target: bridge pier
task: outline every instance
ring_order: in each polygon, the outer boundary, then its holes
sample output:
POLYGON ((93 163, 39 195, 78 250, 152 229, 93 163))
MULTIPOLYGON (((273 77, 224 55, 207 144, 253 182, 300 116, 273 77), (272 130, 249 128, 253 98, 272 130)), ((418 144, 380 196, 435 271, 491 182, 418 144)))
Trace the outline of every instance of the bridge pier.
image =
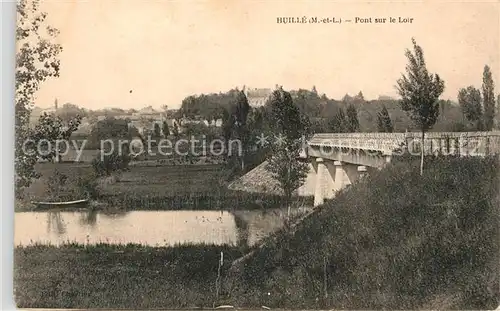
POLYGON ((354 164, 338 161, 332 161, 321 158, 317 158, 316 161, 317 165, 314 198, 314 207, 323 204, 325 199, 330 199, 334 198, 338 191, 343 189, 365 175, 367 172, 366 166, 361 166, 354 164))
POLYGON ((314 206, 317 206, 323 204, 325 197, 325 193, 327 188, 328 188, 327 184, 330 180, 330 176, 326 176, 327 174, 329 175, 323 158, 316 158, 316 176, 315 185, 314 202, 314 206))

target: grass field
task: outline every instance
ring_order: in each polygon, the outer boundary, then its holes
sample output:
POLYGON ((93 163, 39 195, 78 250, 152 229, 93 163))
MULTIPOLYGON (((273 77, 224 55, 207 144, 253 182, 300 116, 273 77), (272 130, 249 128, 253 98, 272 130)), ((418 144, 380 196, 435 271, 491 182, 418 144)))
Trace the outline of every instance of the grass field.
MULTIPOLYGON (((160 210, 169 209, 246 209, 276 207, 281 203, 281 197, 273 195, 247 193, 228 190, 226 186, 227 172, 222 165, 208 164, 206 165, 184 165, 130 166, 130 170, 122 173, 117 180, 112 178, 101 180, 98 190, 99 195, 98 200, 108 203, 112 208, 121 209, 156 209, 160 210)), ((48 191, 48 180, 54 173, 56 169, 61 173, 68 176, 68 185, 75 184, 77 177, 92 173, 92 167, 87 163, 76 163, 65 162, 61 163, 45 163, 37 164, 36 170, 43 176, 34 182, 25 192, 26 200, 46 200, 48 191)), ((70 197, 67 199, 81 199, 74 197, 70 197)))
POLYGON ((138 245, 54 246, 32 246, 15 248, 15 296, 19 307, 60 308, 205 308, 223 304, 259 308, 263 305, 273 308, 316 309, 495 309, 500 298, 498 283, 499 268, 498 213, 499 204, 497 159, 459 158, 427 160, 424 175, 420 177, 418 161, 394 163, 341 192, 295 226, 286 227, 265 239, 263 244, 251 248, 248 254, 242 248, 203 245, 197 246, 189 245, 170 248, 155 248, 138 245), (221 294, 217 300, 215 286, 220 251, 224 251, 224 263, 221 270, 221 294))
POLYGON ((188 245, 169 248, 155 248, 137 245, 119 246, 108 245, 86 246, 69 245, 61 247, 41 246, 17 247, 14 254, 15 266, 14 272, 15 298, 18 308, 129 308, 140 309, 163 308, 188 308, 199 307, 210 308, 227 300, 227 293, 223 293, 216 299, 216 283, 221 250, 224 254, 224 270, 237 258, 243 254, 237 247, 201 245, 193 246, 188 245))

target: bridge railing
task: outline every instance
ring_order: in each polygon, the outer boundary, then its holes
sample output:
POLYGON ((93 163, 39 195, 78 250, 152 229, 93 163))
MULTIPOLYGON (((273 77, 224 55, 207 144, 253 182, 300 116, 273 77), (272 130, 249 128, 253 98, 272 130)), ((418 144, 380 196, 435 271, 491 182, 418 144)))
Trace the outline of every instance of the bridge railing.
MULTIPOLYGON (((419 154, 422 147, 421 137, 421 133, 413 132, 405 133, 323 133, 315 134, 307 144, 313 147, 328 148, 356 149, 380 152, 384 154, 393 154, 396 150, 419 154)), ((425 154, 434 154, 475 155, 482 156, 500 152, 500 131, 491 131, 489 132, 429 132, 425 134, 424 147, 425 154)))

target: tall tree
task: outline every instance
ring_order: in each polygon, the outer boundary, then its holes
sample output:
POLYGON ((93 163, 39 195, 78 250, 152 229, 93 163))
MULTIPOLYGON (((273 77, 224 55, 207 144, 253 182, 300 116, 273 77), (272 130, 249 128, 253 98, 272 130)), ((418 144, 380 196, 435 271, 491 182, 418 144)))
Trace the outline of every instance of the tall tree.
POLYGON ((499 129, 500 127, 500 93, 497 97, 496 112, 496 128, 499 129))
POLYGON ((349 104, 346 111, 347 119, 347 131, 352 133, 355 132, 359 131, 360 124, 358 119, 357 112, 357 111, 353 104, 349 104))
POLYGON ((385 105, 383 105, 382 110, 379 112, 377 114, 378 132, 383 132, 392 133, 393 131, 393 124, 387 109, 385 105))
POLYGON ((234 124, 234 116, 231 114, 225 108, 222 113, 222 135, 224 138, 226 151, 228 152, 229 145, 229 141, 231 138, 233 132, 234 124))
POLYGON ((154 128, 153 133, 155 137, 161 137, 161 129, 159 124, 158 123, 154 123, 154 128))
POLYGON ((421 132, 421 157, 420 174, 423 175, 424 157, 424 150, 425 132, 432 128, 436 122, 439 115, 439 103, 438 99, 444 90, 444 81, 436 74, 429 74, 426 65, 422 48, 416 42, 412 37, 413 49, 413 54, 408 48, 405 53, 408 60, 406 68, 407 77, 403 74, 401 78, 397 80, 397 90, 402 99, 401 104, 402 109, 407 112, 412 120, 421 132))
POLYGON ((467 88, 463 88, 459 90, 458 97, 458 102, 462 110, 463 115, 467 121, 474 123, 476 130, 483 130, 483 123, 482 121, 483 117, 482 104, 481 91, 472 86, 468 86, 467 88))
POLYGON ((482 87, 483 95, 484 117, 484 126, 485 130, 490 131, 493 129, 494 122, 495 116, 495 108, 494 87, 494 83, 490 69, 488 65, 485 65, 483 73, 483 83, 482 87))
POLYGON ((363 91, 359 91, 359 93, 354 97, 354 101, 358 103, 363 103, 365 101, 364 96, 362 92, 363 91))
POLYGON ((162 130, 164 138, 167 138, 170 134, 170 132, 168 124, 166 121, 163 121, 162 126, 162 130))
POLYGON ((249 136, 249 132, 247 126, 247 118, 251 108, 248 102, 248 100, 243 90, 238 92, 236 99, 234 117, 235 123, 234 125, 236 134, 241 143, 242 148, 240 157, 241 167, 242 172, 245 167, 244 159, 244 155, 248 146, 249 136))
POLYGON ((271 151, 266 168, 280 185, 285 197, 285 202, 290 213, 290 208, 291 198, 294 190, 300 187, 304 182, 308 168, 307 164, 299 161, 298 160, 302 145, 301 137, 304 133, 305 127, 303 123, 303 119, 297 106, 294 105, 290 93, 285 92, 281 87, 272 93, 269 102, 273 124, 273 130, 276 137, 271 143, 271 151))
POLYGON ((329 122, 328 120, 328 130, 333 132, 336 133, 344 133, 348 132, 347 117, 342 108, 339 108, 337 112, 329 122))
POLYGON ((22 196, 22 189, 30 185, 33 179, 39 177, 33 168, 37 160, 37 155, 28 155, 23 152, 23 143, 31 136, 29 125, 30 114, 33 107, 34 96, 43 82, 49 78, 59 76, 60 61, 58 57, 63 48, 53 41, 58 34, 58 30, 46 24, 46 13, 39 11, 39 1, 19 0, 17 4, 17 17, 16 42, 17 40, 15 83, 16 92, 15 103, 15 180, 16 196, 22 196))
POLYGON ((173 126, 172 135, 173 135, 175 139, 179 138, 179 133, 180 135, 178 123, 176 122, 174 122, 173 126))

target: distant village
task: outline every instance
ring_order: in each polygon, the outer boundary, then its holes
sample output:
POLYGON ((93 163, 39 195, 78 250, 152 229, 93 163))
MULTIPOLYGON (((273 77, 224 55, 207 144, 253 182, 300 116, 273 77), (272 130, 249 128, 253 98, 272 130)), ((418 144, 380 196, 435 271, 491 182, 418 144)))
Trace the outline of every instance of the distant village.
MULTIPOLYGON (((267 88, 248 87, 244 86, 224 92, 187 96, 182 102, 179 109, 172 109, 167 105, 158 108, 149 106, 138 109, 104 108, 96 110, 86 109, 72 103, 60 104, 56 98, 50 108, 43 109, 35 106, 30 115, 30 125, 35 126, 43 113, 54 114, 65 120, 70 120, 79 114, 82 118, 79 128, 71 135, 82 137, 88 137, 98 122, 110 118, 126 121, 129 129, 137 130, 137 133, 145 137, 155 132, 165 138, 164 128, 172 135, 174 128, 176 133, 188 132, 190 127, 197 124, 212 128, 221 128, 223 124, 223 110, 227 108, 237 92, 243 91, 250 106, 256 108, 264 106, 274 90, 278 89, 279 85, 267 88)), ((378 131, 373 126, 373 121, 382 106, 386 105, 395 121, 395 127, 401 130, 408 127, 409 121, 395 100, 389 96, 381 95, 375 100, 365 100, 361 91, 352 97, 348 93, 340 100, 329 99, 325 94, 320 94, 314 85, 311 89, 289 90, 290 94, 301 110, 313 120, 320 127, 327 126, 325 122, 332 118, 349 103, 355 103, 358 110, 361 125, 364 131, 378 131)), ((328 128, 318 128, 319 131, 328 131, 328 128)))
MULTIPOLYGON (((107 117, 111 117, 128 121, 128 126, 136 128, 140 134, 145 134, 149 131, 153 131, 157 123, 163 134, 163 124, 165 121, 170 129, 177 125, 180 133, 189 124, 198 123, 202 123, 207 126, 222 127, 222 119, 210 120, 203 119, 199 117, 189 118, 179 115, 179 109, 170 109, 166 106, 161 109, 156 109, 151 106, 144 107, 138 110, 134 109, 106 108, 98 110, 88 110, 73 104, 68 103, 60 105, 55 98, 53 105, 48 108, 42 108, 35 106, 31 113, 30 124, 32 125, 36 124, 39 118, 43 113, 60 115, 69 114, 75 115, 79 112, 83 117, 80 126, 73 134, 83 136, 89 135, 94 125, 99 121, 103 120, 107 117)), ((250 88, 242 87, 251 106, 256 107, 263 106, 272 92, 273 88, 250 88)))

